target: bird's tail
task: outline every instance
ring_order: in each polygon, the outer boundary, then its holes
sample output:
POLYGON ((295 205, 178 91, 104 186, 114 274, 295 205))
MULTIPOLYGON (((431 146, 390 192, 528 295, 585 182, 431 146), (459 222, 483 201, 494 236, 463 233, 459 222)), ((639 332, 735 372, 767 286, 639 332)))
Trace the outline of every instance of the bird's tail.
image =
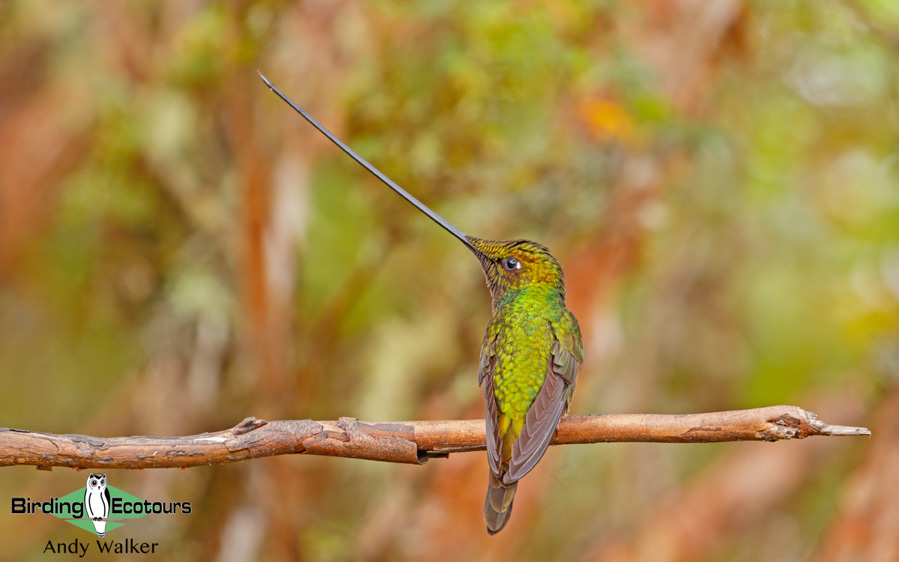
POLYGON ((504 484, 500 478, 498 478, 491 473, 489 479, 488 488, 485 500, 484 509, 484 514, 488 532, 491 535, 498 533, 506 524, 510 515, 515 492, 517 487, 517 481, 510 484, 504 484))

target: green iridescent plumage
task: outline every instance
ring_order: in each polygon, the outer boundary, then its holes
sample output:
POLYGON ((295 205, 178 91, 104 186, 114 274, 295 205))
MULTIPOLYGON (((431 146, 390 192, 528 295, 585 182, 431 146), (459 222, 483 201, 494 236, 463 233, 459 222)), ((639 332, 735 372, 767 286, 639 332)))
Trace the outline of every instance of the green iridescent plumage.
POLYGON ((544 246, 527 240, 489 241, 470 237, 428 208, 357 154, 304 111, 260 74, 269 88, 358 163, 393 190, 466 245, 479 259, 491 293, 493 316, 487 328, 480 358, 479 383, 483 390, 486 414, 487 446, 490 474, 484 512, 488 533, 494 534, 503 528, 508 520, 518 480, 530 471, 542 457, 569 402, 575 387, 579 365, 583 359, 581 336, 576 318, 565 308, 564 279, 560 265, 544 246))
POLYGON ((487 438, 490 478, 484 509, 488 532, 494 534, 503 528, 508 520, 518 480, 533 468, 545 452, 561 416, 566 410, 575 386, 578 364, 584 359, 581 338, 576 318, 565 308, 564 279, 560 265, 544 246, 525 240, 498 242, 469 238, 482 265, 493 302, 493 316, 487 327, 480 358, 479 383, 483 389, 487 423, 487 438))

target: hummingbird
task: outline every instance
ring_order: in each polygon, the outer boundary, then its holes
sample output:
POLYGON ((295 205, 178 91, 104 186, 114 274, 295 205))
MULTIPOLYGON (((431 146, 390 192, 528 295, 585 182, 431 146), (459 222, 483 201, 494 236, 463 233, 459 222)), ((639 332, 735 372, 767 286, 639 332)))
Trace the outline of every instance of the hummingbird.
POLYGON ((534 468, 545 452, 554 434, 562 415, 566 413, 576 384, 579 366, 583 360, 582 338, 576 317, 566 308, 564 278, 561 266, 545 246, 528 240, 492 241, 469 236, 426 206, 357 154, 284 94, 260 73, 262 79, 269 88, 337 146, 386 185, 464 244, 479 260, 491 295, 492 317, 487 326, 479 361, 478 384, 482 388, 485 408, 489 480, 484 506, 484 516, 488 533, 494 535, 504 528, 510 516, 518 481, 534 468))

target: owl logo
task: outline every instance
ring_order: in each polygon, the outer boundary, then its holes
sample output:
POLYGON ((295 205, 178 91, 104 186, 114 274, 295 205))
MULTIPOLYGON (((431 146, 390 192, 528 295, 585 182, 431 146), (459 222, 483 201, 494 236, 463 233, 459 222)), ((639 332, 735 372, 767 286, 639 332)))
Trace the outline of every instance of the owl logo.
POLYGON ((99 538, 104 538, 106 529, 106 518, 108 517, 110 509, 110 493, 107 487, 107 479, 106 474, 97 474, 91 473, 88 478, 85 493, 84 502, 85 512, 92 521, 99 538))

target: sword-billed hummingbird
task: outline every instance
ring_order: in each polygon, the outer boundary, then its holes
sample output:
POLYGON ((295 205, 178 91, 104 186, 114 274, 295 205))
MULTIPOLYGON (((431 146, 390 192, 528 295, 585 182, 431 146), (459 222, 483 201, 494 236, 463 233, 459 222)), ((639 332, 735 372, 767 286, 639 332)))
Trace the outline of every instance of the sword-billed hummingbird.
POLYGON ((508 521, 518 481, 532 469, 544 454, 569 403, 575 387, 579 365, 583 360, 582 340, 577 320, 565 305, 565 289, 562 267, 543 245, 526 240, 492 241, 469 236, 434 212, 388 178, 331 133, 285 95, 260 73, 267 86, 330 140, 380 180, 462 242, 479 260, 491 294, 493 315, 487 327, 480 357, 478 381, 483 390, 486 415, 486 440, 490 474, 484 510, 488 533, 494 534, 500 531, 508 521))

